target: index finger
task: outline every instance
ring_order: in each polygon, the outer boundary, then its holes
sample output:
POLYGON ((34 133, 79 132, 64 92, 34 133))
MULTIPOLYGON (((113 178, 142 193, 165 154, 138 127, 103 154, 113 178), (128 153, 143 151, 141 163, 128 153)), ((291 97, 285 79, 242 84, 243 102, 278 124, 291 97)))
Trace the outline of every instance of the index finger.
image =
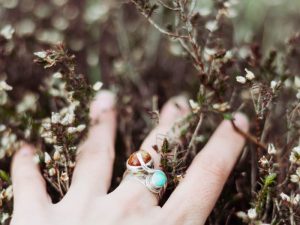
MULTIPOLYGON (((214 206, 221 192, 226 181, 240 154, 245 141, 243 137, 235 131, 230 121, 223 121, 214 133, 207 144, 200 153, 196 156, 188 170, 185 177, 173 193, 165 205, 163 210, 171 211, 176 210, 180 214, 183 224, 204 224, 207 218, 214 206), (189 222, 185 223, 187 219, 189 222)), ((235 124, 241 129, 245 131, 248 130, 248 121, 244 115, 239 113, 235 115, 235 124)))

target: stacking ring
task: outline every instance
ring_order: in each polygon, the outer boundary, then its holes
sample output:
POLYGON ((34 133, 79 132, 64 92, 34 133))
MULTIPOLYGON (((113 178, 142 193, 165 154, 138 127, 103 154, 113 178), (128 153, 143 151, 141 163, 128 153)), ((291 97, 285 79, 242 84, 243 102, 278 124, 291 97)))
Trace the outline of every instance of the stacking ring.
POLYGON ((132 153, 128 159, 126 165, 127 169, 124 174, 123 179, 125 179, 132 178, 137 180, 147 187, 148 189, 149 190, 153 193, 160 199, 165 191, 167 184, 167 177, 165 173, 161 170, 157 169, 154 169, 154 165, 153 160, 150 154, 147 152, 143 150, 139 150, 139 151, 132 153))

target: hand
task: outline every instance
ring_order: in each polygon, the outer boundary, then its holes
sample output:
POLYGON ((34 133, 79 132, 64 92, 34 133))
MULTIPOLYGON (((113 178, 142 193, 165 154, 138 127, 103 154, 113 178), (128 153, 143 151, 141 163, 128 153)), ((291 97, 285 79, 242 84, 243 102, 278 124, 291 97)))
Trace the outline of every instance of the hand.
MULTIPOLYGON (((14 211, 11 225, 142 225, 190 225, 204 224, 215 204, 226 180, 240 154, 245 141, 232 127, 229 121, 222 122, 214 133, 205 147, 195 158, 188 169, 185 177, 162 208, 158 206, 157 198, 142 184, 132 179, 125 180, 112 192, 107 194, 110 185, 115 154, 114 147, 116 124, 116 112, 114 106, 115 98, 109 91, 101 91, 91 107, 91 120, 100 120, 98 124, 91 127, 87 140, 81 145, 71 187, 65 197, 58 204, 53 204, 46 191, 45 182, 41 175, 37 165, 33 161, 34 150, 33 146, 25 145, 15 154, 12 167, 12 177, 14 193, 14 211)), ((159 155, 151 148, 156 142, 157 135, 165 134, 173 125, 175 121, 189 113, 189 107, 184 97, 177 97, 170 100, 162 109, 159 125, 151 132, 142 144, 141 149, 147 150, 155 160, 155 168, 159 168, 159 155)), ((235 122, 240 129, 245 131, 249 128, 247 120, 242 114, 235 114, 235 122)))

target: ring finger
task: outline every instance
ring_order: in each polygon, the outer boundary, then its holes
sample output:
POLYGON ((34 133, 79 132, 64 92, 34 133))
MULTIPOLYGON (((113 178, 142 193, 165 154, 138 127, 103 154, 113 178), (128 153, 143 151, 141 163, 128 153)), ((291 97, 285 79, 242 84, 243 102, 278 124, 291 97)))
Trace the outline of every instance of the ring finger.
MULTIPOLYGON (((186 98, 182 96, 178 96, 171 99, 166 103, 162 109, 160 116, 159 123, 156 128, 154 128, 146 138, 142 144, 140 149, 148 152, 151 156, 154 162, 154 168, 159 170, 160 166, 160 154, 156 152, 153 148, 154 145, 160 146, 162 143, 161 139, 164 139, 173 126, 174 126, 175 122, 185 117, 190 111, 190 109, 186 98)), ((125 202, 132 201, 141 206, 157 205, 158 201, 157 197, 141 183, 134 179, 127 179, 123 180, 119 187, 112 193, 116 198, 125 200, 125 202)))

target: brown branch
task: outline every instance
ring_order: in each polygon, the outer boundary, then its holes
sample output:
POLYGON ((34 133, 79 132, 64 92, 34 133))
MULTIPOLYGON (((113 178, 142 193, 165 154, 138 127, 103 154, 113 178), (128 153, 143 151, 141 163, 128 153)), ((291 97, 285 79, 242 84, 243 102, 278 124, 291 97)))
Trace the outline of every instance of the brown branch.
POLYGON ((255 137, 250 134, 246 132, 245 132, 238 127, 234 122, 234 120, 231 120, 231 123, 235 131, 237 132, 248 140, 255 144, 261 148, 264 148, 262 149, 267 150, 267 146, 256 139, 256 137, 255 137))

